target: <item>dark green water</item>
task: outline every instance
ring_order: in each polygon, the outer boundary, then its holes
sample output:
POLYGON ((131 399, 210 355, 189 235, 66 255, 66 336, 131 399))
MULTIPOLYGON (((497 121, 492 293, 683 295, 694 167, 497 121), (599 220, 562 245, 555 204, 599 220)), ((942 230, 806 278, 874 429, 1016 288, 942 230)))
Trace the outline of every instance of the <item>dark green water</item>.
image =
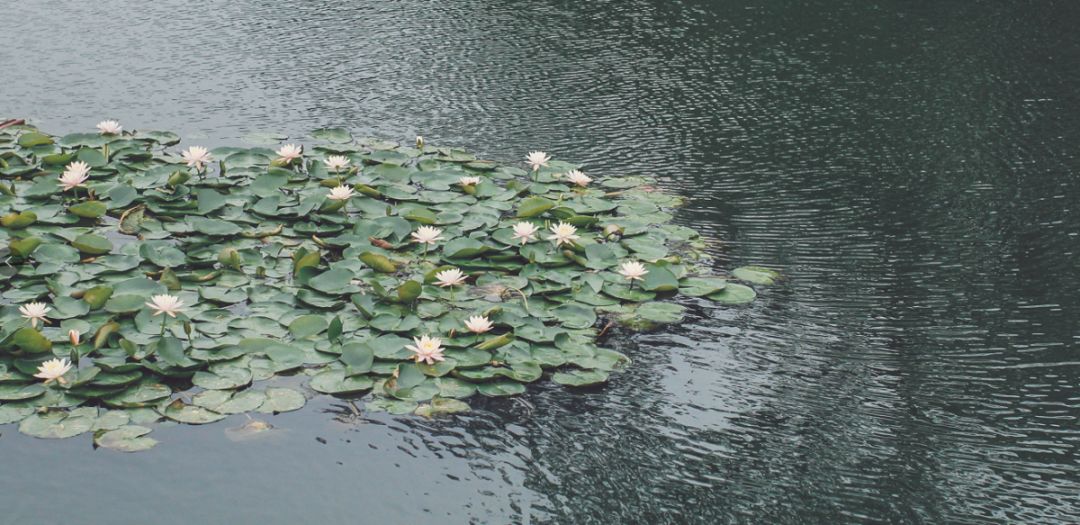
POLYGON ((1080 267, 1080 115, 1080 4, 1068 1, 670 1, 234 1, 64 2, 53 0, 3 4, 1 116, 25 116, 52 133, 91 129, 102 118, 119 118, 127 128, 165 128, 207 144, 233 143, 252 131, 285 131, 296 135, 329 124, 383 137, 464 146, 493 158, 517 160, 532 148, 587 162, 587 171, 600 176, 638 172, 662 176, 665 187, 694 199, 679 221, 726 241, 717 253, 725 268, 748 263, 775 263, 791 278, 747 309, 693 303, 689 322, 662 332, 609 340, 637 364, 603 389, 581 393, 540 384, 521 401, 480 401, 471 415, 436 421, 375 415, 356 418, 338 401, 317 397, 303 411, 270 418, 281 431, 264 440, 234 444, 223 431, 243 418, 204 427, 158 427, 153 452, 131 455, 92 450, 89 439, 43 442, 0 427, 0 523, 824 523, 1080 523, 1080 267))

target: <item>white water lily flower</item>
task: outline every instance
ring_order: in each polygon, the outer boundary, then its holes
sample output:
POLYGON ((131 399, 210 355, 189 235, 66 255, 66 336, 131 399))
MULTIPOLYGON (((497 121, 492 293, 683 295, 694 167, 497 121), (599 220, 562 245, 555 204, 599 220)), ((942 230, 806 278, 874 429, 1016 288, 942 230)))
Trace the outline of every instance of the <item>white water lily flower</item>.
POLYGON ((152 315, 156 316, 162 314, 166 314, 171 317, 175 317, 183 307, 183 302, 176 296, 165 294, 151 296, 151 302, 144 303, 156 312, 152 315))
POLYGON ((425 335, 419 338, 414 337, 414 341, 415 345, 406 345, 405 348, 415 353, 414 359, 418 363, 423 362, 427 364, 433 364, 437 361, 444 361, 443 351, 440 338, 433 338, 425 335))
POLYGON ((531 166, 533 171, 537 171, 543 166, 547 166, 547 164, 550 160, 550 156, 544 152, 540 151, 533 151, 528 154, 527 159, 527 163, 531 166))
POLYGON ((642 280, 644 275, 648 273, 643 264, 636 261, 627 261, 622 264, 618 273, 622 275, 627 279, 631 281, 636 280, 642 280))
POLYGON ((198 171, 202 171, 206 164, 212 160, 212 157, 207 148, 200 146, 192 146, 182 152, 182 157, 186 162, 186 166, 193 167, 198 171))
POLYGON ((592 180, 592 179, 579 170, 572 170, 567 173, 567 177, 569 181, 579 186, 584 187, 588 185, 592 180))
POLYGON ((474 333, 479 334, 489 331, 494 327, 492 323, 486 316, 472 316, 465 321, 465 325, 468 330, 474 333))
POLYGON ((435 274, 436 280, 437 278, 436 284, 441 287, 445 287, 457 285, 463 283, 467 276, 457 268, 452 268, 435 274))
POLYGON ((292 144, 286 144, 279 148, 275 153, 279 156, 278 160, 289 163, 296 159, 300 158, 303 153, 303 147, 292 144))
POLYGON ((106 120, 101 122, 96 125, 97 128, 101 134, 108 134, 112 135, 121 133, 122 127, 118 121, 114 120, 106 120))
POLYGON ((38 366, 38 373, 33 376, 45 380, 45 385, 57 379, 62 385, 66 381, 61 377, 65 374, 73 367, 66 359, 50 359, 38 366))
POLYGON ((84 187, 89 177, 90 166, 86 163, 81 161, 74 161, 67 165, 62 175, 60 176, 59 181, 63 188, 63 191, 67 191, 77 187, 84 187))
POLYGON ((69 340, 73 346, 77 346, 80 342, 80 333, 77 329, 72 329, 68 331, 69 340))
POLYGON ((429 226, 421 226, 416 231, 411 234, 415 241, 423 244, 434 245, 436 241, 441 240, 441 235, 442 231, 441 229, 429 226))
POLYGON ((471 176, 465 177, 459 177, 459 182, 462 186, 466 186, 479 184, 481 181, 481 177, 471 176))
POLYGON ((536 239, 536 235, 538 231, 538 227, 532 223, 523 221, 515 224, 513 228, 514 233, 512 239, 519 239, 522 245, 526 244, 528 241, 536 239))
POLYGON ((48 322, 45 316, 52 309, 42 302, 30 302, 19 307, 19 311, 22 315, 22 317, 28 319, 30 322, 32 327, 36 327, 38 322, 40 321, 44 324, 48 322))
POLYGON ((344 185, 340 185, 331 189, 328 198, 332 200, 346 200, 352 197, 354 193, 351 186, 344 185))
POLYGON ((570 244, 574 241, 580 238, 576 233, 577 229, 573 226, 563 222, 559 222, 558 224, 550 227, 550 231, 554 234, 547 239, 553 241, 554 241, 557 247, 563 244, 570 244))
POLYGON ((336 172, 346 167, 351 163, 348 157, 339 155, 330 155, 323 161, 326 167, 331 170, 336 172))

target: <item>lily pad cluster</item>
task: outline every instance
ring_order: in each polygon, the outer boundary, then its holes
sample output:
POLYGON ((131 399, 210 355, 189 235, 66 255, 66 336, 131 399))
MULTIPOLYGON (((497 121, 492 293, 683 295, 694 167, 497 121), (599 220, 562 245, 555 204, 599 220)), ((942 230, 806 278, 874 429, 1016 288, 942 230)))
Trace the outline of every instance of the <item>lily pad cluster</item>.
MULTIPOLYGON (((103 123, 102 132, 51 136, 26 125, 0 130, 0 325, 0 424, 18 423, 21 433, 58 439, 92 432, 97 445, 123 451, 143 450, 156 444, 147 425, 163 420, 192 424, 212 423, 235 413, 295 411, 317 393, 363 399, 366 409, 431 416, 468 410, 467 397, 521 395, 527 383, 547 379, 573 388, 601 383, 630 363, 626 355, 597 345, 598 336, 614 323, 638 330, 681 321, 685 308, 668 300, 679 293, 734 305, 754 300, 755 289, 717 276, 695 275, 694 263, 705 244, 693 230, 670 223, 679 198, 659 192, 648 177, 630 176, 592 181, 573 164, 532 156, 525 169, 483 160, 459 149, 355 139, 346 129, 317 130, 309 147, 177 149, 180 137, 170 132, 120 130, 119 123, 103 123)), ((779 276, 765 268, 745 267, 732 275, 750 283, 769 284, 779 276)))

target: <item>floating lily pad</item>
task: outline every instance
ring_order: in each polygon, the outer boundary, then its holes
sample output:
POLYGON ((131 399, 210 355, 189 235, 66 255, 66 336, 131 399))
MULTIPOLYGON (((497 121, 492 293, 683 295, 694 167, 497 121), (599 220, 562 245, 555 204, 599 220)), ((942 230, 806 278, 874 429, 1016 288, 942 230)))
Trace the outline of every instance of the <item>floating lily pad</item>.
POLYGON ((357 376, 347 377, 344 370, 328 370, 317 375, 312 378, 310 384, 311 388, 318 392, 326 394, 352 394, 361 392, 372 389, 374 385, 373 380, 366 376, 357 376))
POLYGON ((265 393, 267 398, 257 410, 264 413, 277 413, 297 410, 303 407, 306 402, 306 399, 303 394, 295 390, 284 388, 268 388, 265 393))
POLYGON ((51 411, 34 414, 22 420, 19 426, 19 431, 24 434, 39 438, 54 439, 60 439, 73 437, 91 430, 97 416, 97 408, 79 408, 69 412, 59 411, 51 411))
POLYGON ((732 275, 737 279, 755 284, 766 285, 771 285, 780 279, 780 274, 774 270, 758 266, 742 266, 731 271, 732 275))
POLYGON ((426 417, 432 417, 445 414, 452 414, 470 411, 470 408, 468 404, 456 399, 446 398, 434 398, 427 404, 421 405, 416 408, 414 414, 426 417))
POLYGON ((744 285, 733 283, 728 283, 726 287, 720 291, 706 296, 712 300, 721 303, 734 305, 752 302, 756 297, 756 292, 751 288, 744 285))
POLYGON ((136 452, 148 450, 159 442, 153 438, 143 437, 151 432, 151 428, 135 425, 128 425, 110 430, 101 430, 95 433, 94 442, 96 446, 122 452, 136 452))
POLYGON ((589 370, 574 369, 570 370, 557 372, 552 375, 552 380, 557 383, 568 386, 573 386, 577 387, 594 385, 606 382, 609 377, 609 373, 598 370, 589 370))
POLYGON ((166 418, 182 423, 198 425, 212 423, 225 418, 225 415, 210 410, 203 407, 193 405, 189 405, 178 399, 167 405, 161 412, 166 418))

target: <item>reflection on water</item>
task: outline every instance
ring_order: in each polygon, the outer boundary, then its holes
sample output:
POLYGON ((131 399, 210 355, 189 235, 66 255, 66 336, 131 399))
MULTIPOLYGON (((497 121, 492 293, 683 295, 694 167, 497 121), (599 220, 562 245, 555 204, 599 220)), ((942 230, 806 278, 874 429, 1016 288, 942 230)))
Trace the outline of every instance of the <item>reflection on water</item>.
POLYGON ((163 127, 211 144, 231 143, 259 131, 303 132, 324 125, 341 125, 383 137, 465 146, 495 159, 517 159, 533 148, 584 161, 596 176, 646 172, 694 200, 679 219, 723 241, 716 254, 724 264, 778 263, 790 278, 747 309, 692 302, 689 322, 660 332, 608 339, 637 364, 604 388, 577 392, 550 385, 535 386, 521 401, 479 400, 469 415, 436 421, 356 413, 341 400, 315 398, 304 411, 268 418, 275 429, 263 438, 232 442, 224 431, 245 424, 242 415, 208 427, 164 427, 154 433, 163 444, 150 453, 127 455, 92 450, 88 438, 43 444, 4 427, 0 445, 9 474, 0 485, 5 520, 22 523, 97 521, 327 523, 366 517, 392 523, 1043 522, 1080 521, 1078 302, 1078 169, 1080 44, 1073 27, 1080 9, 1074 2, 803 2, 613 0, 593 2, 238 1, 223 3, 170 0, 140 5, 107 0, 92 3, 22 2, 4 7, 9 39, 0 51, 6 74, 0 115, 29 117, 53 133, 89 128, 105 117, 119 118, 126 128, 163 127))

